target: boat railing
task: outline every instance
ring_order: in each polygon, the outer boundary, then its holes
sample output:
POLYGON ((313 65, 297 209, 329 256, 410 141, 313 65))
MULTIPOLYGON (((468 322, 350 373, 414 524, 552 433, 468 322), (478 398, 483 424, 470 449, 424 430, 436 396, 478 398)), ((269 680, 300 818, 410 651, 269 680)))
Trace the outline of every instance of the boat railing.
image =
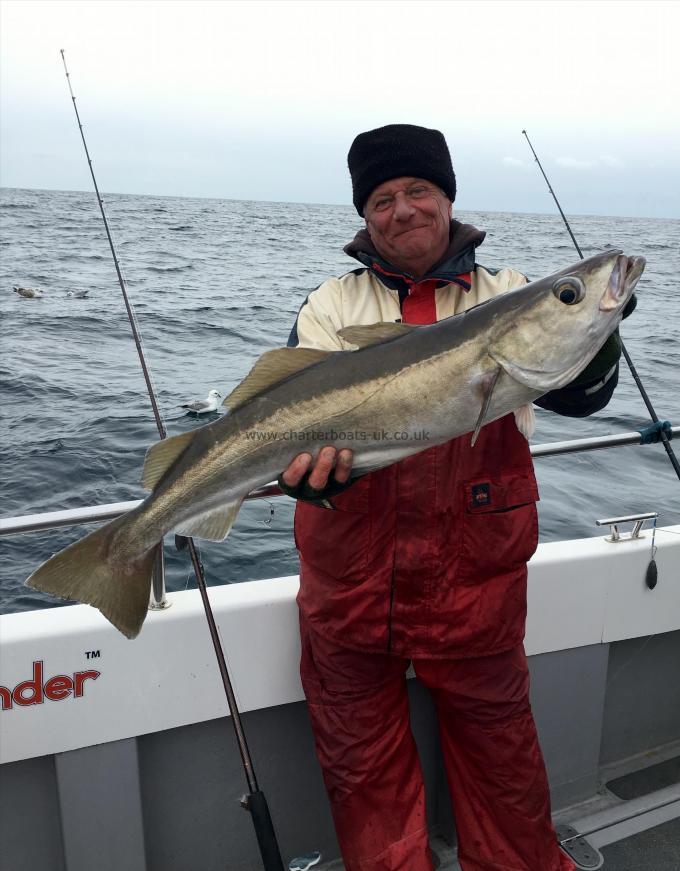
MULTIPOLYGON (((0 518, 0 536, 48 530, 57 528, 111 520, 137 507, 143 499, 5 518, 0 518)), ((649 431, 634 431, 602 436, 532 445, 530 449, 534 459, 608 448, 655 443, 659 438, 649 437, 649 431)), ((165 588, 163 550, 159 548, 153 579, 150 600, 150 609, 160 609, 167 607, 165 588)), ((283 495, 282 491, 274 481, 250 492, 245 498, 251 500, 283 495)), ((664 430, 669 438, 680 436, 680 426, 671 427, 665 423, 664 430)))

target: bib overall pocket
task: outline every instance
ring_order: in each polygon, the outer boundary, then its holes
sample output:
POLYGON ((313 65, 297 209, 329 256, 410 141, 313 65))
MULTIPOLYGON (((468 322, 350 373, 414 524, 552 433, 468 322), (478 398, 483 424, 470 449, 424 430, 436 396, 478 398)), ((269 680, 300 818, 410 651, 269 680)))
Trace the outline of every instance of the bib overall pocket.
POLYGON ((535 503, 539 497, 535 481, 532 475, 517 474, 505 476, 499 479, 487 479, 469 482, 464 485, 464 510, 462 516, 463 527, 459 579, 460 584, 474 585, 521 568, 532 556, 538 544, 538 523, 535 503))

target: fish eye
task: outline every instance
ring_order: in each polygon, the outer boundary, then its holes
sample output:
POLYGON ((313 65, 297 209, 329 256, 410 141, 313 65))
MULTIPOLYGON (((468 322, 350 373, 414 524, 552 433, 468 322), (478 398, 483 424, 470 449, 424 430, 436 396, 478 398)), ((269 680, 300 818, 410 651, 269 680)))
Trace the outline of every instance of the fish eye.
POLYGON ((585 286, 582 280, 575 276, 569 276, 558 279, 553 286, 553 292, 556 298, 566 305, 573 305, 582 301, 585 296, 586 291, 585 286))

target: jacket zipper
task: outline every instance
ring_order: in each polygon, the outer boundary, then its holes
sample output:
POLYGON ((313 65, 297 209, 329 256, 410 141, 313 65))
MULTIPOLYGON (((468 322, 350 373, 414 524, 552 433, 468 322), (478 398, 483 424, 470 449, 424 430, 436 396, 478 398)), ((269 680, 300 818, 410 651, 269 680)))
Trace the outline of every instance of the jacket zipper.
POLYGON ((394 600, 395 588, 396 565, 393 565, 391 579, 390 593, 388 617, 388 632, 387 651, 391 653, 392 639, 392 613, 394 600))
MULTIPOLYGON (((393 611, 396 583, 397 538, 398 532, 398 522, 395 522, 395 526, 393 552, 393 562, 391 576, 389 604, 388 617, 388 628, 387 653, 391 652, 392 646, 392 633, 393 611)), ((397 463, 395 467, 395 492, 398 497, 399 485, 399 467, 397 463)))

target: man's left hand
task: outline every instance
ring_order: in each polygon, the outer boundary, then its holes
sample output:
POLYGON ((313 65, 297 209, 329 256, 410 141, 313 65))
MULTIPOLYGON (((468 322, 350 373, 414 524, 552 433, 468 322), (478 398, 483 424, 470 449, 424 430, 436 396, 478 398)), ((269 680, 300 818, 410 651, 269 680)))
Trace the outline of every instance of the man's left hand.
POLYGON ((308 501, 322 501, 345 490, 349 486, 353 460, 353 452, 348 449, 337 450, 330 445, 321 449, 314 463, 311 454, 305 452, 297 456, 279 477, 278 482, 283 492, 292 497, 308 501))

